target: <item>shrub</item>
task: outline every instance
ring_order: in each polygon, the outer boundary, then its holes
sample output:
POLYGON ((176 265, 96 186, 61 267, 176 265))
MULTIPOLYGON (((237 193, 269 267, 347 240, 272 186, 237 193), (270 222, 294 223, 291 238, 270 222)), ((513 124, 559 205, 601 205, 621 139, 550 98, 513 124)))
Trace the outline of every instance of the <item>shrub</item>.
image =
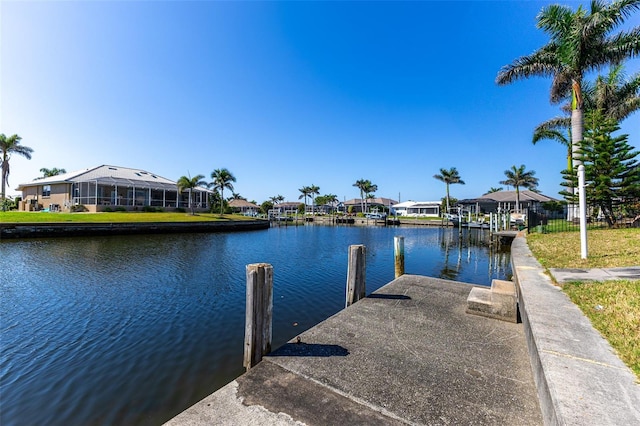
POLYGON ((178 213, 186 213, 186 209, 181 207, 176 207, 174 211, 178 213))
POLYGON ((113 212, 113 209, 109 207, 105 207, 103 210, 103 212, 113 212))
POLYGON ((84 206, 85 205, 80 204, 70 207, 72 208, 70 209, 72 213, 77 212, 85 212, 89 210, 84 206))
POLYGON ((115 212, 125 212, 128 210, 125 207, 119 206, 115 208, 115 212))
POLYGON ((142 209, 143 212, 156 212, 156 210, 155 208, 151 206, 145 205, 142 209))

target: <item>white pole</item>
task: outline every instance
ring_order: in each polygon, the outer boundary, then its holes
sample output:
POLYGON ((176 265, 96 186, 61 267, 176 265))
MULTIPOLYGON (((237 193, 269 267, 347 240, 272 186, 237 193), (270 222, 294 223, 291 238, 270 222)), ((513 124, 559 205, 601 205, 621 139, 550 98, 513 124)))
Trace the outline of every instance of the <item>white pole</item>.
POLYGON ((584 167, 582 164, 578 166, 578 184, 579 206, 580 228, 581 252, 581 258, 586 259, 588 255, 587 238, 587 231, 586 208, 585 185, 585 172, 584 167))

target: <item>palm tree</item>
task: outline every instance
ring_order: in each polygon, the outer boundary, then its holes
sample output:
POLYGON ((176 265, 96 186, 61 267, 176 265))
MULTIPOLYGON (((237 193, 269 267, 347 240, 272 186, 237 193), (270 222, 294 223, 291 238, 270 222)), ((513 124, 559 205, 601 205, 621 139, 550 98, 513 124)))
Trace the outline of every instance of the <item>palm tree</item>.
POLYGON ((501 187, 491 187, 485 194, 485 195, 488 194, 502 191, 504 189, 501 187))
POLYGON ((309 194, 312 198, 312 216, 315 216, 315 196, 320 194, 319 193, 319 187, 313 184, 312 185, 308 187, 309 191, 309 194))
POLYGON ((216 169, 211 173, 211 177, 213 180, 210 185, 216 190, 220 190, 221 198, 221 205, 220 214, 222 215, 224 211, 224 189, 226 188, 232 191, 234 190, 233 184, 231 183, 236 182, 236 179, 232 173, 226 168, 216 169))
POLYGON ((376 184, 372 184, 368 179, 365 183, 364 187, 364 191, 366 195, 365 198, 365 210, 368 210, 368 200, 375 198, 375 197, 373 193, 377 191, 378 190, 378 186, 376 184))
POLYGON ((44 178, 55 176, 66 173, 66 171, 64 168, 60 169, 54 167, 53 169, 41 168, 39 171, 44 174, 43 175, 43 179, 44 178))
POLYGON ((507 178, 506 180, 499 182, 504 185, 514 186, 516 191, 516 203, 515 208, 516 212, 520 212, 520 195, 519 188, 522 187, 528 189, 534 189, 538 184, 538 178, 534 177, 536 171, 525 171, 525 165, 521 165, 517 169, 515 165, 504 172, 507 178))
POLYGON ((450 206, 450 195, 449 186, 452 184, 466 184, 460 177, 459 173, 455 167, 453 167, 448 170, 441 168, 440 173, 433 176, 436 179, 445 183, 446 187, 446 211, 449 212, 450 206))
POLYGON ((192 201, 192 193, 195 188, 199 186, 205 186, 208 184, 203 180, 205 176, 203 175, 198 175, 192 178, 186 176, 182 176, 177 180, 178 191, 180 193, 184 190, 189 190, 189 206, 191 210, 191 214, 194 215, 195 213, 192 201))
POLYGON ((24 145, 20 145, 21 137, 16 134, 8 137, 4 134, 0 134, 0 150, 2 154, 2 158, 0 163, 1 173, 1 190, 0 199, 4 201, 6 197, 6 186, 10 172, 10 166, 9 162, 12 154, 17 154, 30 160, 33 149, 24 145))
POLYGON ((333 194, 326 194, 324 197, 326 203, 330 205, 331 207, 331 212, 334 213, 335 211, 335 204, 339 201, 337 195, 333 194))
POLYGON ((372 183, 368 180, 362 179, 358 179, 352 186, 356 187, 360 190, 361 208, 362 214, 365 211, 364 204, 365 189, 369 183, 370 184, 372 183))
POLYGON ((304 186, 298 190, 301 192, 301 196, 300 194, 299 198, 300 199, 304 198, 304 210, 306 215, 307 207, 307 198, 310 194, 310 187, 306 186, 304 186))
POLYGON ((271 201, 275 206, 283 201, 284 201, 284 196, 280 195, 276 195, 278 196, 273 196, 268 199, 271 201))
MULTIPOLYGON (((635 10, 640 9, 640 0, 619 0, 607 5, 603 0, 592 0, 590 14, 581 6, 574 12, 568 6, 552 5, 543 8, 537 17, 537 27, 546 32, 550 37, 549 43, 530 55, 520 57, 511 64, 504 66, 497 75, 496 82, 501 85, 509 84, 515 80, 535 76, 549 76, 553 77, 550 95, 554 104, 571 95, 571 146, 574 153, 579 149, 583 131, 583 77, 586 73, 596 70, 604 65, 621 63, 625 59, 640 53, 640 28, 611 35, 612 31, 618 26, 635 10)), ((573 161, 578 164, 578 160, 573 161)))

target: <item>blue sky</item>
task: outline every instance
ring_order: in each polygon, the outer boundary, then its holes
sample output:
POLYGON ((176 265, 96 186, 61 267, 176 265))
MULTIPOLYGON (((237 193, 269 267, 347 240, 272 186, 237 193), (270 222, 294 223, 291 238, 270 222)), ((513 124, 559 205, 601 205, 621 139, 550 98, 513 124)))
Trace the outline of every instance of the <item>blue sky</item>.
MULTIPOLYGON (((1 1, 0 6, 0 133, 22 135, 22 144, 34 149, 33 159, 11 158, 10 189, 41 174, 38 169, 58 167, 71 171, 104 164, 138 168, 175 180, 184 174, 209 176, 214 169, 226 167, 236 176, 235 192, 259 202, 281 193, 289 201, 297 200, 302 186, 316 184, 322 194, 334 193, 342 200, 360 196, 353 183, 362 177, 378 185, 378 196, 404 200, 438 200, 445 194, 444 184, 432 178, 442 168, 456 167, 466 184, 451 186, 452 197, 477 198, 505 178, 504 170, 522 163, 540 179, 540 191, 557 197, 561 170, 566 166, 565 149, 555 141, 531 142, 532 129, 543 120, 559 115, 559 107, 549 103, 550 79, 536 78, 501 87, 493 82, 501 67, 547 43, 547 36, 535 27, 535 16, 547 2, 528 1, 421 2, 99 1, 1 1)), ((640 113, 625 120, 622 131, 630 134, 629 143, 639 148, 640 113)), ((640 59, 628 62, 627 74, 640 71, 640 59)), ((638 13, 628 20, 626 27, 640 25, 638 13)), ((577 8, 579 2, 560 2, 577 8)))

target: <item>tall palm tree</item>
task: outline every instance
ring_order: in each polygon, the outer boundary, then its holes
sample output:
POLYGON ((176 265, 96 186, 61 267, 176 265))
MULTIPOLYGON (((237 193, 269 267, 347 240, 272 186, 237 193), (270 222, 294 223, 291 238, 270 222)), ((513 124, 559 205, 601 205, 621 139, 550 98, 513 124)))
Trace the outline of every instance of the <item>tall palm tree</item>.
POLYGON ((360 190, 361 210, 364 213, 365 210, 364 205, 365 189, 367 185, 371 183, 369 180, 362 179, 358 179, 352 186, 356 187, 360 190))
POLYGON ((43 179, 44 178, 55 176, 66 173, 66 171, 64 168, 60 169, 54 167, 53 169, 41 168, 39 171, 44 174, 43 175, 43 179))
POLYGON ((10 164, 9 162, 12 154, 16 154, 24 157, 30 160, 34 149, 20 144, 22 138, 16 134, 7 137, 5 134, 0 134, 0 149, 2 156, 0 164, 1 172, 1 190, 0 199, 4 201, 6 197, 6 186, 10 172, 10 164))
POLYGON ((640 52, 640 29, 636 28, 628 32, 611 33, 617 27, 635 10, 640 9, 640 0, 619 0, 609 4, 601 0, 592 0, 589 14, 581 5, 575 12, 566 6, 552 5, 544 7, 537 17, 537 27, 546 32, 550 37, 549 43, 530 55, 520 57, 511 64, 504 66, 497 75, 496 82, 501 85, 509 84, 515 80, 535 76, 551 76, 553 80, 550 94, 552 103, 557 103, 571 94, 571 126, 572 152, 576 152, 582 140, 583 126, 583 78, 585 74, 607 64, 619 63, 629 57, 636 55, 640 52))
POLYGON ((329 204, 331 207, 331 212, 334 213, 335 211, 335 206, 338 201, 339 201, 337 195, 333 194, 326 194, 324 197, 327 204, 329 204))
POLYGON ((446 187, 446 211, 449 212, 450 206, 450 192, 449 188, 451 184, 466 184, 460 177, 459 173, 455 167, 453 167, 448 170, 443 168, 440 169, 440 173, 433 176, 436 179, 445 183, 446 187))
POLYGON ((515 208, 516 212, 520 212, 520 193, 519 188, 522 187, 528 189, 534 189, 538 184, 538 178, 534 177, 536 171, 525 171, 525 164, 518 167, 514 166, 504 172, 507 178, 506 180, 499 182, 504 185, 514 186, 516 191, 516 204, 515 208))
POLYGON ((371 183, 368 179, 365 183, 364 187, 365 197, 365 211, 369 210, 368 209, 368 200, 375 198, 374 194, 378 189, 378 185, 371 183))
POLYGON ((320 194, 319 193, 320 188, 313 184, 312 185, 308 187, 309 191, 309 195, 311 196, 312 200, 312 216, 315 216, 315 196, 320 194))
POLYGON ((310 193, 310 187, 306 186, 303 186, 303 187, 299 189, 299 191, 301 194, 299 197, 299 199, 303 199, 304 197, 304 211, 306 215, 307 207, 307 197, 309 197, 310 193))
POLYGON ((221 169, 216 169, 211 173, 211 177, 213 180, 210 185, 216 190, 220 190, 221 198, 221 205, 220 214, 224 214, 224 189, 234 190, 233 183, 237 181, 235 177, 226 167, 221 169))
POLYGON ((186 176, 182 176, 178 179, 177 184, 179 193, 185 190, 189 190, 189 206, 191 210, 191 214, 193 215, 195 214, 194 207, 192 201, 192 193, 195 188, 199 186, 206 186, 207 182, 203 180, 205 176, 203 175, 198 175, 192 178, 186 176))

